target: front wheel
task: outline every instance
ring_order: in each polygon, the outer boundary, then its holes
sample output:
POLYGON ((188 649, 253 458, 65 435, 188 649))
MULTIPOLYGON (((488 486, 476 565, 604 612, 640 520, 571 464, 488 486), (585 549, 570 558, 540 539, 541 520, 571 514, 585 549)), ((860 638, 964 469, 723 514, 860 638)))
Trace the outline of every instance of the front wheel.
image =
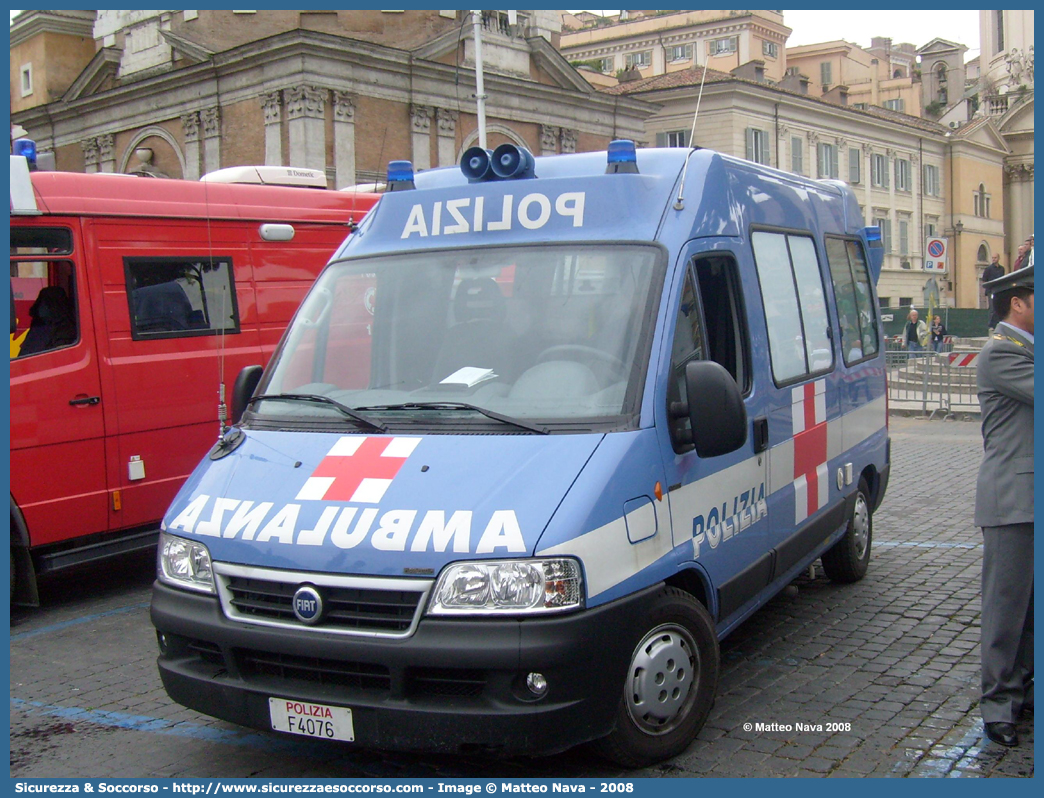
POLYGON ((872 539, 872 516, 870 508, 869 490, 865 479, 860 477, 852 513, 846 532, 839 541, 822 555, 821 559, 826 575, 833 581, 841 583, 852 583, 861 580, 867 571, 870 558, 872 539))
POLYGON ((610 760, 626 767, 642 767, 681 753, 689 746, 703 725, 713 704, 718 676, 720 655, 713 623, 705 608, 689 594, 677 588, 666 587, 657 599, 650 613, 648 622, 633 652, 623 688, 614 731, 598 742, 601 753, 610 760))

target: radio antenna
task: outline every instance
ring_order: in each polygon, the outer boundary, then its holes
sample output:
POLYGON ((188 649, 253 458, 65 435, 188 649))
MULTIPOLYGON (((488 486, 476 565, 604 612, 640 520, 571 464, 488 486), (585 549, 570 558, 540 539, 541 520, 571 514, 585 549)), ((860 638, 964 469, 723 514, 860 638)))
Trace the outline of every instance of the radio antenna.
POLYGON ((673 207, 680 212, 684 207, 684 188, 689 158, 696 148, 693 144, 695 132, 702 96, 707 68, 705 64, 702 69, 701 79, 699 92, 691 129, 689 151, 686 156, 681 178, 678 195, 673 207))

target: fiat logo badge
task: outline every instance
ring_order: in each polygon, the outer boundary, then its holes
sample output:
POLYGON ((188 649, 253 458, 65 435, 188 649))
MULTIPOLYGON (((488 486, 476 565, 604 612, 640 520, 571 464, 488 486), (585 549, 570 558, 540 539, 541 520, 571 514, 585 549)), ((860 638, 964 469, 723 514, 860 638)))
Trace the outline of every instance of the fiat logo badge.
POLYGON ((323 613, 323 603, 321 594, 315 587, 308 585, 302 585, 295 593, 292 600, 293 613, 298 620, 306 624, 315 624, 319 622, 323 613))

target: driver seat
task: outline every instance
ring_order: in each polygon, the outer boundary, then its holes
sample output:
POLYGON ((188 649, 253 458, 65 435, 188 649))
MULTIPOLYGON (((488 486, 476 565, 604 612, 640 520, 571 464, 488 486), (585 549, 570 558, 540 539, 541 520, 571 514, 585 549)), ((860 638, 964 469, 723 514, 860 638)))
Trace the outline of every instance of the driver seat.
POLYGON ((511 380, 512 356, 511 337, 505 323, 506 302, 495 279, 489 277, 463 280, 458 286, 453 303, 453 316, 456 323, 447 331, 435 361, 432 380, 436 384, 463 367, 491 369, 502 379, 511 380))

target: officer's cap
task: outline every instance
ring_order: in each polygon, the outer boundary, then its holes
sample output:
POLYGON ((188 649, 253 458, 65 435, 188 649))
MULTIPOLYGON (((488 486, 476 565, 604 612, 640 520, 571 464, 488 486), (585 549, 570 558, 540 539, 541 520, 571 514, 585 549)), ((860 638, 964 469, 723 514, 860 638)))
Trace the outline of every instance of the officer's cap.
POLYGON ((988 294, 993 295, 1020 287, 1034 291, 1034 269, 1033 264, 984 283, 983 288, 988 294))

